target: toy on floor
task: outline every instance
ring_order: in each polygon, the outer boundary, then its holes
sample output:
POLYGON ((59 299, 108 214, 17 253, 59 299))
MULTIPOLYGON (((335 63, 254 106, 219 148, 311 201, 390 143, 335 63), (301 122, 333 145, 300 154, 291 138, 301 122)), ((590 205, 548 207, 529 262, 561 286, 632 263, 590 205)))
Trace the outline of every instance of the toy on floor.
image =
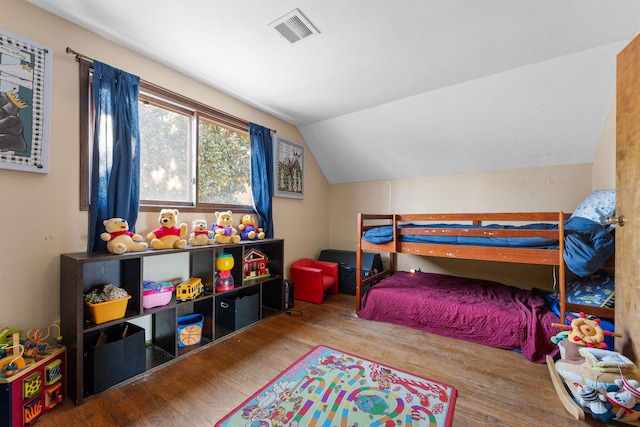
POLYGON ((640 375, 636 366, 632 361, 620 353, 605 349, 604 336, 622 336, 613 332, 603 330, 600 326, 600 319, 587 317, 583 312, 576 318, 566 316, 572 325, 553 325, 564 330, 551 340, 557 343, 560 349, 560 359, 555 361, 548 355, 547 362, 556 391, 565 408, 578 419, 584 420, 585 413, 590 413, 592 417, 605 423, 616 421, 636 425, 640 415, 640 375))
POLYGON ((60 331, 60 326, 54 323, 49 325, 45 336, 43 329, 31 329, 27 332, 26 337, 28 341, 25 344, 25 356, 34 358, 34 360, 38 360, 39 354, 42 352, 46 351, 49 345, 46 341, 51 335, 51 328, 57 329, 56 344, 57 349, 62 347, 62 337, 60 331))
POLYGON ((0 358, 0 375, 4 377, 10 377, 25 368, 24 351, 24 345, 20 344, 20 338, 18 333, 13 333, 12 342, 0 345, 0 355, 5 357, 0 358))
POLYGON ((567 334, 561 333, 552 339, 556 344, 560 337, 568 339, 577 344, 589 347, 604 348, 608 348, 604 340, 605 336, 620 336, 620 335, 610 331, 603 330, 600 324, 600 319, 595 317, 589 319, 583 311, 576 319, 570 316, 565 317, 572 323, 570 325, 566 325, 554 323, 553 326, 558 327, 569 333, 567 334))

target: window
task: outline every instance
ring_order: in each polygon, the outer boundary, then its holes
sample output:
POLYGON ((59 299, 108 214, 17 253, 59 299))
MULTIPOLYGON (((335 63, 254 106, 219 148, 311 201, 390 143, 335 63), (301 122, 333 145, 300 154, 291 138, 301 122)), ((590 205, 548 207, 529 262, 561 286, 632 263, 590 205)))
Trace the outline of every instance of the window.
MULTIPOLYGON (((232 210, 236 212, 253 212, 250 170, 250 142, 247 122, 141 80, 139 101, 140 149, 140 211, 154 211, 160 207, 171 206, 187 211, 210 212, 218 210, 232 210)), ((88 107, 81 112, 81 209, 88 210, 89 200, 91 132, 92 114, 90 63, 81 60, 81 104, 88 107)))

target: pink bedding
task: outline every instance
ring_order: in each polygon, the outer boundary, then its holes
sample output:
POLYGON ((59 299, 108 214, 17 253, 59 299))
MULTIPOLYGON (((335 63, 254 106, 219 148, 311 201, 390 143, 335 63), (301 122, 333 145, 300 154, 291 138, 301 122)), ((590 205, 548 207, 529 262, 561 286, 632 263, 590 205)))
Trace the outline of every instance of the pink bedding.
POLYGON ((396 272, 373 286, 365 295, 363 300, 364 308, 357 313, 360 318, 397 324, 444 336, 507 349, 520 349, 527 359, 536 363, 544 363, 547 354, 555 355, 557 348, 549 339, 560 331, 553 327, 551 323, 559 323, 559 318, 545 307, 544 299, 536 289, 525 290, 495 282, 429 273, 396 272))

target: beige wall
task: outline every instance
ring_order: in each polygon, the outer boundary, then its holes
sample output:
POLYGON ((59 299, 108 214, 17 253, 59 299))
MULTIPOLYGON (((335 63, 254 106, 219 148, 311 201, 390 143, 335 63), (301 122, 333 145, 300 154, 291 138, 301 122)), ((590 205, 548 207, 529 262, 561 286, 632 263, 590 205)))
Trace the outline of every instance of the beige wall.
MULTIPOLYGON (((87 235, 87 213, 79 210, 78 66, 73 56, 65 53, 66 47, 139 76, 144 79, 244 119, 276 130, 284 137, 304 143, 297 128, 153 62, 20 0, 5 0, 0 18, 1 29, 53 49, 53 92, 52 96, 50 173, 46 175, 0 169, 2 220, 0 231, 0 284, 4 294, 0 301, 0 325, 24 329, 45 327, 59 317, 59 255, 63 253, 85 251, 87 235)), ((285 239, 285 262, 287 266, 296 258, 303 256, 314 257, 329 244, 328 227, 329 186, 311 153, 307 150, 305 200, 274 198, 274 227, 276 236, 285 239)), ((144 234, 157 226, 156 214, 141 215, 136 231, 144 234)), ((184 214, 179 219, 188 223, 197 216, 184 214)), ((209 215, 205 218, 211 223, 213 216, 209 215)))
MULTIPOLYGON (((195 82, 188 78, 19 0, 5 0, 0 22, 0 28, 53 49, 53 97, 51 117, 51 147, 50 174, 44 175, 0 169, 3 192, 1 200, 3 224, 0 228, 0 284, 5 293, 0 300, 0 325, 24 329, 45 327, 59 317, 59 254, 86 250, 87 213, 78 210, 79 165, 78 110, 78 66, 73 57, 64 53, 67 47, 137 75, 146 80, 242 118, 278 130, 279 135, 304 143, 296 128, 276 118, 195 82)), ((615 157, 615 134, 612 143, 606 131, 598 155, 598 185, 591 164, 462 175, 329 186, 311 153, 307 149, 305 200, 274 198, 274 226, 276 236, 285 239, 285 267, 299 257, 317 257, 321 249, 330 248, 355 250, 356 214, 360 212, 491 211, 572 210, 594 188, 610 187, 615 175, 615 165, 611 167, 611 156, 615 157)), ((403 268, 418 266, 476 277, 486 277, 508 282, 514 277, 523 286, 541 283, 548 284, 551 273, 547 270, 523 274, 523 269, 502 265, 497 269, 489 263, 467 263, 463 266, 454 260, 429 261, 421 256, 400 261, 403 268)), ((157 226, 155 213, 140 215, 137 231, 144 234, 157 226)), ((189 223, 201 214, 182 214, 180 220, 189 223)))
MULTIPOLYGON (((560 211, 571 212, 591 191, 591 164, 576 165, 535 168, 483 173, 349 184, 332 186, 330 195, 332 218, 346 218, 342 221, 332 220, 330 230, 332 249, 356 250, 356 213, 494 212, 526 211, 560 211)), ((503 264, 432 258, 409 255, 401 255, 398 260, 400 269, 420 268, 424 271, 438 272, 499 281, 527 288, 535 286, 550 289, 554 282, 553 268, 546 266, 525 266, 513 264, 503 264)))

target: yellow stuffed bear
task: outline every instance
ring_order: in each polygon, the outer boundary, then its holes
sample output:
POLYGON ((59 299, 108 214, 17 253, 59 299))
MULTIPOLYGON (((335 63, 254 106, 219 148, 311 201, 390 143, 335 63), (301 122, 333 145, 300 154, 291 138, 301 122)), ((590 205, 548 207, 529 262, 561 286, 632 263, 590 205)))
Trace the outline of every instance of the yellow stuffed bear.
POLYGON ((256 228, 256 221, 253 215, 247 214, 242 216, 238 228, 240 231, 241 238, 244 240, 254 240, 256 239, 261 240, 265 238, 265 234, 262 228, 256 228))
POLYGON ((160 227, 146 235, 150 243, 152 248, 157 249, 175 248, 177 249, 184 248, 187 244, 187 240, 183 239, 187 234, 187 224, 182 223, 178 226, 176 225, 179 213, 178 209, 162 209, 159 215, 158 220, 160 227))
POLYGON ((128 251, 145 251, 148 247, 148 243, 142 242, 143 237, 130 231, 128 223, 125 219, 119 218, 113 218, 102 221, 106 231, 100 235, 100 236, 103 241, 107 242, 107 250, 111 253, 118 254, 122 254, 128 251))
POLYGON ((225 212, 215 212, 216 219, 216 223, 212 227, 215 234, 215 239, 216 243, 236 243, 240 241, 240 235, 237 235, 237 230, 233 226, 232 211, 227 211, 225 212))
POLYGON ((202 245, 206 245, 215 243, 214 233, 208 229, 206 220, 202 219, 192 221, 192 231, 189 240, 189 244, 195 246, 202 245))

